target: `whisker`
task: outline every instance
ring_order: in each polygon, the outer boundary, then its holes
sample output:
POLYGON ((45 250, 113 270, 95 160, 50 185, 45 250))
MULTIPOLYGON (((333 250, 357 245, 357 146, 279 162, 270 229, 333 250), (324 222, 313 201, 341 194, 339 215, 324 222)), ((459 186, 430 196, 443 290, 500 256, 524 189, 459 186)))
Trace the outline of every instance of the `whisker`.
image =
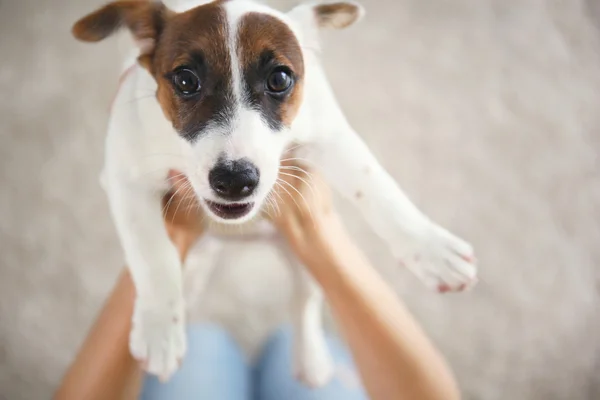
POLYGON ((301 172, 305 174, 310 178, 312 179, 313 178, 312 174, 305 170, 299 167, 295 166, 280 166, 279 169, 288 170, 292 170, 301 172))
POLYGON ((203 211, 203 210, 199 201, 195 203, 196 211, 198 213, 201 215, 202 215, 202 217, 200 221, 200 224, 203 224, 205 220, 206 216, 206 215, 203 211))
MULTIPOLYGON (((272 195, 273 193, 278 196, 278 197, 281 201, 283 205, 285 202, 277 190, 272 190, 269 195, 272 195)), ((275 203, 275 205, 276 203, 279 210, 280 215, 281 213, 279 206, 279 205, 276 199, 274 199, 275 203)))
POLYGON ((274 211, 276 214, 276 216, 280 216, 281 214, 281 210, 275 198, 270 194, 269 197, 270 198, 273 205, 274 211))
POLYGON ((266 213, 268 217, 273 218, 269 211, 268 207, 271 206, 272 208, 272 204, 268 201, 271 200, 267 197, 266 199, 265 197, 265 203, 267 207, 261 209, 261 213, 266 213))
MULTIPOLYGON (((179 188, 172 194, 167 202, 163 208, 162 212, 164 216, 164 214, 169 210, 170 205, 172 201, 180 190, 186 186, 182 186, 179 188)), ((179 180, 180 181, 184 180, 183 179, 183 178, 179 180)))
POLYGON ((270 192, 268 196, 271 200, 274 205, 274 206, 276 209, 277 215, 281 216, 281 210, 279 205, 277 201, 273 196, 272 192, 270 192))
POLYGON ((309 164, 314 164, 316 163, 308 159, 299 157, 294 157, 292 158, 281 159, 280 162, 293 161, 300 161, 305 162, 309 164))
POLYGON ((296 149, 300 147, 306 145, 302 143, 297 143, 296 145, 286 150, 285 153, 287 153, 291 152, 296 149))
MULTIPOLYGON (((297 171, 304 173, 310 180, 311 184, 310 185, 305 181, 298 176, 295 176, 299 179, 300 179, 308 185, 311 190, 311 191, 315 196, 315 191, 313 190, 315 186, 315 178, 312 174, 300 167, 296 166, 279 166, 280 171, 281 169, 297 171)), ((321 200, 320 194, 321 194, 319 190, 316 190, 317 194, 316 198, 318 202, 319 201, 321 200)))
POLYGON ((279 173, 282 175, 283 175, 296 178, 303 182, 305 184, 306 184, 315 199, 317 198, 314 190, 313 185, 303 178, 296 175, 280 171, 279 173))
POLYGON ((279 181, 286 182, 278 178, 276 182, 274 183, 277 185, 287 193, 292 199, 298 208, 298 210, 302 210, 300 206, 293 195, 282 185, 279 182, 279 181))
POLYGON ((281 213, 278 205, 274 198, 273 198, 271 193, 269 193, 267 197, 267 199, 272 207, 273 208, 273 212, 277 214, 275 215, 280 215, 281 213))
POLYGON ((180 173, 171 177, 169 177, 170 180, 177 179, 175 178, 180 178, 178 182, 181 180, 186 179, 186 175, 184 173, 180 173))
MULTIPOLYGON (((181 205, 181 202, 178 202, 176 209, 172 217, 172 219, 171 223, 175 222, 174 221, 175 215, 177 215, 177 213, 181 205)), ((189 189, 191 186, 188 182, 187 185, 181 187, 184 187, 189 190, 189 189)))
POLYGON ((192 185, 190 183, 189 187, 190 187, 188 191, 184 194, 185 197, 188 201, 188 203, 186 215, 186 219, 190 217, 189 216, 191 212, 192 206, 194 199, 196 199, 195 193, 194 193, 192 185), (188 196, 191 191, 192 196, 188 196), (191 201, 190 199, 191 197, 191 201))
POLYGON ((292 199, 297 206, 298 210, 302 212, 302 209, 294 196, 282 185, 278 182, 282 182, 294 189, 295 191, 299 193, 304 200, 306 205, 308 205, 308 203, 297 189, 286 181, 278 177, 277 182, 283 190, 285 190, 292 199))
POLYGON ((314 217, 312 213, 312 209, 311 209, 310 205, 302 193, 295 187, 290 183, 284 180, 281 181, 289 186, 298 193, 305 203, 305 204, 307 207, 312 220, 314 224, 314 217))

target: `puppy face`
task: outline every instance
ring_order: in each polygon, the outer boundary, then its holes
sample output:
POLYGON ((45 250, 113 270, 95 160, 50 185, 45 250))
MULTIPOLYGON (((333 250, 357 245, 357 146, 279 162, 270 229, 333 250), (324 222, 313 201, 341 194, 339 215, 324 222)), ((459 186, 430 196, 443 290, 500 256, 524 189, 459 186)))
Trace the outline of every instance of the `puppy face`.
POLYGON ((240 222, 251 217, 257 212, 276 181, 281 154, 291 139, 289 129, 301 103, 304 72, 302 52, 299 42, 282 15, 271 14, 251 4, 232 2, 215 2, 172 15, 165 26, 157 43, 151 66, 153 74, 158 84, 157 97, 167 117, 181 136, 190 143, 187 164, 193 166, 189 178, 201 200, 211 215, 220 220, 240 222))
MULTIPOLYGON (((178 12, 170 10, 160 3, 141 1, 123 1, 112 3, 79 21, 73 28, 74 35, 82 40, 95 41, 103 39, 121 25, 127 25, 140 47, 141 54, 138 60, 152 74, 157 84, 156 96, 167 118, 185 143, 185 153, 188 177, 209 215, 222 222, 243 222, 257 213, 276 182, 281 155, 291 141, 290 128, 301 105, 305 73, 304 59, 297 24, 287 15, 249 1, 219 0, 178 12)), ((309 11, 319 26, 319 15, 325 21, 334 21, 336 14, 361 11, 341 2, 339 8, 328 4, 321 14, 312 5, 309 11)))

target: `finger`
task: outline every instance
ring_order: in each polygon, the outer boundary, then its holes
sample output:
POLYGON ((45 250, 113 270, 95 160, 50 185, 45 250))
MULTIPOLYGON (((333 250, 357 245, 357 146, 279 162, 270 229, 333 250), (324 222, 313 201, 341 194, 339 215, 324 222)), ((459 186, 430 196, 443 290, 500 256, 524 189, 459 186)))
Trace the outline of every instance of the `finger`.
POLYGON ((188 179, 187 178, 184 174, 179 171, 175 170, 169 170, 168 176, 167 179, 169 183, 173 189, 173 191, 175 191, 188 183, 188 179))
POLYGON ((167 179, 168 179, 171 187, 170 189, 163 199, 163 205, 165 217, 169 222, 173 222, 184 215, 193 217, 191 210, 195 209, 195 207, 197 201, 193 193, 189 182, 185 175, 177 171, 173 170, 169 172, 167 179))

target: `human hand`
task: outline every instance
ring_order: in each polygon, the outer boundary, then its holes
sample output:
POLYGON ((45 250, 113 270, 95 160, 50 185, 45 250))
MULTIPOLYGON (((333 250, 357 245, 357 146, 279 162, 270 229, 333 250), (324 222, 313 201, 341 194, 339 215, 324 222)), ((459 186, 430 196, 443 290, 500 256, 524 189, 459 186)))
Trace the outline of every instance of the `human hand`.
POLYGON ((194 243, 204 232, 204 228, 202 221, 204 216, 195 193, 191 188, 190 183, 185 175, 177 171, 171 170, 168 176, 169 181, 172 187, 170 191, 163 197, 163 212, 165 225, 170 238, 180 252, 180 256, 184 258, 188 250, 194 243))
POLYGON ((280 232, 287 240, 291 248, 305 265, 310 266, 321 263, 332 257, 341 250, 340 245, 346 246, 346 233, 342 223, 333 206, 331 192, 328 186, 318 173, 309 170, 296 164, 281 163, 278 183, 274 189, 278 208, 271 214, 271 219, 280 232))

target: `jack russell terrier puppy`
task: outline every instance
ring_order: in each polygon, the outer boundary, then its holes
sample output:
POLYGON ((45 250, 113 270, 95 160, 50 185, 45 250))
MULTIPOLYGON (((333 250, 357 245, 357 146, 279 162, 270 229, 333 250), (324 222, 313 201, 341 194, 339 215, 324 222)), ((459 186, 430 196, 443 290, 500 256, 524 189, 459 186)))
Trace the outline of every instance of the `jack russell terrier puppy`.
MULTIPOLYGON (((75 38, 96 43, 123 28, 129 29, 137 46, 126 69, 110 116, 102 181, 137 292, 129 347, 134 357, 144 363, 146 371, 167 378, 174 373, 186 351, 185 316, 181 260, 164 227, 161 198, 169 189, 166 177, 171 169, 185 174, 208 219, 219 224, 249 225, 267 204, 278 177, 282 155, 295 144, 295 159, 308 160, 342 196, 354 203, 375 232, 384 240, 400 264, 406 265, 431 288, 441 291, 459 291, 475 283, 476 269, 472 246, 431 221, 411 202, 388 173, 380 165, 346 119, 335 98, 318 58, 320 28, 346 28, 360 19, 364 10, 355 3, 302 4, 285 13, 248 0, 179 0, 169 7, 160 2, 128 0, 112 2, 81 19, 72 27, 75 38), (400 251, 398 245, 410 245, 411 256, 400 251)), ((322 295, 315 283, 297 265, 292 316, 297 339, 294 348, 296 377, 312 386, 324 385, 333 376, 333 366, 325 343, 321 319, 322 295)), ((272 239, 272 228, 252 223, 247 230, 272 239)), ((280 241, 276 241, 291 263, 297 263, 280 241)))

